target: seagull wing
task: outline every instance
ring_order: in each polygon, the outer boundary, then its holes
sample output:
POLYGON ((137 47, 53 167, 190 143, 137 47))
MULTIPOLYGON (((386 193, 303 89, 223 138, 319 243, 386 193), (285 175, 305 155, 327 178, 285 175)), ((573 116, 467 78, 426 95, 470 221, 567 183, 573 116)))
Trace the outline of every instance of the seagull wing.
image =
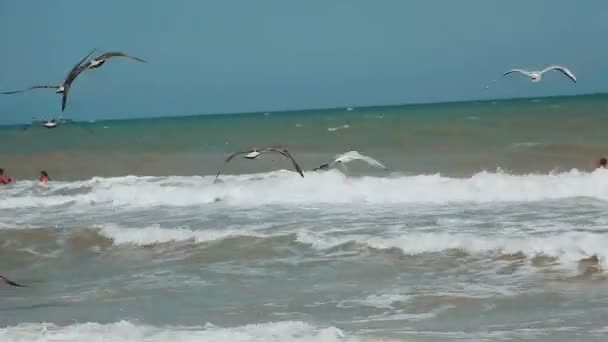
POLYGON ((362 160, 369 164, 369 165, 378 167, 379 168, 383 168, 381 169, 387 170, 388 168, 378 161, 370 157, 363 155, 361 155, 360 158, 362 160))
MULTIPOLYGON (((520 73, 529 77, 531 76, 531 73, 525 70, 521 69, 512 69, 502 74, 503 77, 509 75, 513 73, 520 73)), ((488 89, 492 86, 497 82, 500 80, 498 79, 496 79, 486 86, 483 90, 484 91, 488 89)))
POLYGON ((261 151, 262 152, 275 152, 279 153, 290 160, 292 163, 297 172, 301 175, 302 179, 304 176, 303 172, 301 168, 294 158, 289 152, 287 149, 268 148, 268 149, 261 151))
POLYGON ((236 157, 236 156, 250 153, 254 151, 253 149, 246 151, 242 151, 236 152, 228 156, 224 162, 222 169, 220 169, 216 175, 216 177, 214 181, 214 183, 216 183, 222 170, 225 166, 227 164, 236 157))
POLYGON ((58 89, 59 87, 60 86, 48 85, 38 85, 30 87, 23 89, 13 91, 1 92, 0 93, 1 94, 6 95, 10 95, 25 92, 30 90, 39 89, 58 89))
POLYGON ((69 92, 71 85, 78 75, 84 71, 88 69, 91 64, 88 59, 97 49, 92 49, 84 58, 80 60, 78 64, 72 69, 66 78, 64 82, 64 91, 62 95, 62 113, 65 109, 69 92))
POLYGON ((66 83, 64 87, 64 91, 62 95, 62 112, 64 111, 66 106, 67 100, 69 94, 70 86, 71 88, 71 83, 66 83))
POLYGON ((8 279, 3 276, 0 275, 0 279, 6 284, 11 286, 20 287, 27 287, 24 285, 22 285, 14 282, 8 279))
POLYGON ((96 58, 98 60, 107 60, 114 57, 124 57, 135 60, 141 62, 146 63, 148 62, 144 60, 137 57, 131 56, 125 53, 121 52, 108 52, 101 55, 96 58))
POLYGON ((388 170, 388 168, 378 161, 368 156, 362 154, 356 151, 351 151, 338 156, 334 160, 331 165, 338 163, 346 164, 354 160, 361 160, 372 166, 384 169, 384 170, 388 170))
POLYGON ((89 53, 76 64, 70 71, 66 77, 65 81, 63 82, 68 83, 69 83, 73 82, 76 77, 83 71, 87 69, 90 64, 91 63, 87 61, 90 57, 96 50, 97 49, 92 49, 89 53))
POLYGON ((561 66, 557 65, 553 65, 548 67, 541 71, 541 75, 549 71, 555 70, 559 71, 565 75, 569 78, 574 82, 575 82, 576 84, 577 80, 575 76, 568 68, 561 66))
POLYGON ((505 76, 514 73, 520 73, 522 74, 530 77, 531 75, 532 74, 528 71, 521 69, 511 69, 503 74, 503 76, 505 76))

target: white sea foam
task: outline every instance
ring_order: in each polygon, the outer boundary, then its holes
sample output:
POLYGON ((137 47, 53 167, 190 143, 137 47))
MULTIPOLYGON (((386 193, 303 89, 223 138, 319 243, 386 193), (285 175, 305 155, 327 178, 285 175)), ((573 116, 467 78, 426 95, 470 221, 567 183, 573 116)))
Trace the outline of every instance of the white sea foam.
POLYGON ((336 131, 350 128, 350 125, 346 124, 345 125, 334 127, 327 128, 328 131, 332 132, 336 131))
POLYGON ((185 228, 162 228, 157 225, 141 228, 126 228, 113 224, 105 224, 98 227, 100 234, 112 240, 115 245, 131 244, 136 245, 147 245, 157 243, 192 241, 197 243, 221 240, 237 236, 250 236, 261 237, 265 235, 256 232, 250 228, 246 231, 233 229, 217 230, 193 230, 185 228))
POLYGON ((360 203, 371 204, 388 204, 429 203, 440 204, 464 202, 484 203, 499 202, 523 202, 582 197, 608 200, 608 170, 599 170, 589 173, 576 171, 554 174, 514 175, 499 173, 482 172, 467 178, 452 178, 435 175, 402 176, 389 178, 379 177, 348 178, 337 170, 322 173, 308 172, 303 179, 293 172, 283 170, 255 175, 225 176, 222 183, 213 184, 213 177, 142 177, 98 178, 87 181, 54 184, 50 191, 41 193, 23 190, 32 184, 25 182, 0 192, 0 209, 66 206, 109 206, 113 208, 140 208, 160 206, 178 207, 207 205, 219 202, 232 205, 257 206, 272 204, 360 203), (85 190, 72 194, 65 193, 79 187, 85 190))
POLYGON ((347 308, 355 306, 365 306, 372 307, 380 309, 393 309, 396 304, 401 304, 409 302, 412 298, 412 296, 407 295, 399 293, 374 293, 376 294, 371 294, 363 298, 359 298, 341 301, 337 306, 343 308, 347 308))
POLYGON ((299 242, 309 244, 316 249, 323 250, 335 247, 350 242, 354 242, 378 249, 389 249, 396 248, 409 255, 415 255, 427 253, 436 253, 454 249, 465 251, 474 254, 513 254, 522 253, 528 257, 543 256, 554 257, 565 263, 573 264, 585 258, 595 255, 603 262, 608 262, 608 252, 605 247, 608 243, 608 235, 588 232, 572 232, 556 233, 545 236, 537 236, 523 235, 510 237, 491 235, 483 236, 478 234, 440 233, 404 233, 399 235, 387 237, 381 237, 365 235, 355 235, 335 237, 329 237, 319 233, 299 232, 297 238, 299 242))
POLYGON ((318 327, 302 322, 281 322, 262 324, 255 324, 231 328, 220 328, 209 324, 198 327, 157 327, 135 324, 125 321, 109 324, 88 323, 65 326, 57 326, 53 324, 24 324, 0 329, 0 340, 8 342, 15 341, 25 342, 32 341, 59 341, 66 342, 97 341, 130 342, 200 341, 214 341, 246 342, 269 341, 302 342, 312 341, 319 342, 348 341, 388 341, 384 339, 376 339, 372 337, 363 337, 349 336, 339 329, 334 327, 318 327))

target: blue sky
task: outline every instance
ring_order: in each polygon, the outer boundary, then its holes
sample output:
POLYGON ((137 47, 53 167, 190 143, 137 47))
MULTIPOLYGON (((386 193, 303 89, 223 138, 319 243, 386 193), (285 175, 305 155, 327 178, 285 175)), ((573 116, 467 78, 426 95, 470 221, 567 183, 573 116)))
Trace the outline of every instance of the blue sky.
MULTIPOLYGON (((83 74, 75 83, 65 116, 78 120, 293 109, 450 101, 458 100, 576 94, 608 91, 608 50, 604 40, 608 27, 608 0, 489 1, 485 0, 330 0, 177 0, 105 1, 75 0, 53 1, 0 0, 0 41, 2 45, 2 62, 0 66, 0 89, 22 88, 37 83, 60 82, 74 63, 93 47, 103 50, 121 50, 149 60, 149 65, 114 59, 98 70, 83 74), (545 82, 534 84, 516 76, 504 80, 485 94, 480 91, 484 85, 512 67, 540 68, 549 64, 568 64, 580 79, 576 86, 558 74, 546 76, 545 82)), ((26 122, 33 116, 44 117, 60 112, 60 98, 51 91, 39 90, 25 94, 0 97, 0 123, 26 122)))

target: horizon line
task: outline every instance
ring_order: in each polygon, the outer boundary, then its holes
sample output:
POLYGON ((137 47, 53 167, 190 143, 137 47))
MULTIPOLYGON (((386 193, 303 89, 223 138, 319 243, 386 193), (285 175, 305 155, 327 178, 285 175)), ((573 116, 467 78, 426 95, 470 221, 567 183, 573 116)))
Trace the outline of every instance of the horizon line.
MULTIPOLYGON (((252 115, 270 113, 278 113, 285 114, 297 112, 318 111, 327 111, 350 108, 357 109, 382 108, 404 107, 411 106, 426 106, 455 104, 472 103, 482 103, 504 101, 522 101, 536 99, 575 98, 573 97, 586 97, 608 95, 608 92, 597 92, 593 93, 586 93, 571 95, 560 95, 520 97, 483 99, 479 100, 452 100, 433 102, 417 102, 405 103, 383 104, 356 105, 348 106, 320 107, 273 110, 263 110, 247 112, 231 112, 209 113, 199 113, 168 116, 143 116, 107 119, 102 118, 98 119, 82 120, 67 119, 75 123, 93 123, 102 122, 131 121, 162 119, 181 119, 205 116, 206 117, 211 117, 237 115, 252 115)), ((8 127, 21 126, 32 122, 31 120, 24 123, 4 124, 0 124, 0 127, 8 127)))

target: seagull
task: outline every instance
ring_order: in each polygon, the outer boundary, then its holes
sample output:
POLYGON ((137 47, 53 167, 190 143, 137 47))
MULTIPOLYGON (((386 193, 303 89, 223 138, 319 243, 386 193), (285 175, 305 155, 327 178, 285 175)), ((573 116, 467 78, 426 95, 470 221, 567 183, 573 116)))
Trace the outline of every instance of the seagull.
MULTIPOLYGON (((524 75, 530 78, 532 82, 540 82, 544 73, 555 70, 560 72, 569 78, 575 83, 577 82, 576 76, 567 68, 563 66, 557 65, 552 65, 540 71, 529 71, 521 69, 513 69, 506 72, 502 75, 504 76, 515 73, 519 73, 524 75)), ((484 90, 486 90, 499 80, 497 79, 485 87, 484 90)))
POLYGON ((107 52, 105 53, 92 59, 89 64, 88 69, 95 69, 100 67, 109 59, 115 57, 124 57, 135 60, 141 62, 146 63, 148 62, 144 60, 133 56, 128 55, 122 52, 107 52))
POLYGON ((18 287, 27 287, 24 285, 22 285, 14 282, 8 279, 1 275, 0 276, 0 282, 5 284, 6 285, 18 287))
MULTIPOLYGON (((72 120, 62 118, 62 114, 57 117, 51 117, 45 120, 40 120, 36 118, 32 118, 32 124, 27 124, 23 126, 23 130, 29 129, 32 125, 37 124, 44 128, 51 129, 56 128, 65 123, 71 122, 72 120)), ((92 134, 95 133, 93 129, 88 127, 77 126, 83 129, 92 134)))
MULTIPOLYGON (((236 152, 228 156, 224 162, 224 166, 232 160, 239 155, 243 155, 244 158, 252 160, 257 158, 263 153, 268 153, 273 152, 278 153, 287 158, 291 161, 296 171, 304 178, 303 172, 301 168, 286 148, 280 147, 270 147, 261 149, 255 148, 245 151, 236 152)), ((217 174, 214 183, 217 182, 219 176, 221 172, 221 169, 217 174)))
POLYGON ((87 56, 80 61, 80 63, 75 66, 68 75, 62 85, 62 96, 63 94, 62 101, 62 113, 65 109, 65 108, 70 88, 76 77, 89 68, 92 62, 87 60, 97 49, 93 49, 87 56))
POLYGON ((62 83, 58 85, 37 85, 27 88, 19 90, 14 91, 0 92, 0 94, 6 95, 10 95, 36 89, 56 89, 56 93, 63 95, 62 104, 62 112, 65 108, 66 100, 72 83, 78 75, 88 68, 90 64, 90 61, 87 61, 90 57, 97 49, 93 49, 72 68, 62 83))
POLYGON ((337 164, 345 164, 355 160, 361 160, 372 166, 380 168, 388 171, 388 168, 378 161, 368 156, 361 154, 357 151, 350 151, 343 154, 335 156, 333 162, 323 164, 312 170, 315 171, 323 171, 329 169, 337 164))

